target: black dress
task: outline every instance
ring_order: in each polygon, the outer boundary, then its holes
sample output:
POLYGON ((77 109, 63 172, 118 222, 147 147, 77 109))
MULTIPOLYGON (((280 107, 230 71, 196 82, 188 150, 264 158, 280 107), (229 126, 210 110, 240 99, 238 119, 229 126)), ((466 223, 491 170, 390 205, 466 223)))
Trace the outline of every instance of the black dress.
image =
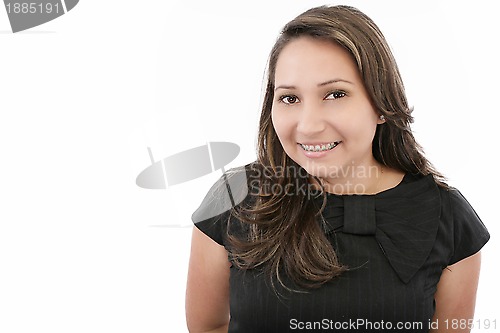
MULTIPOLYGON (((322 214, 326 223, 324 229, 341 262, 349 267, 348 271, 319 288, 304 293, 290 292, 278 287, 279 296, 270 286, 269 280, 258 269, 243 271, 234 266, 230 267, 230 315, 229 332, 292 332, 296 331, 327 332, 428 332, 435 309, 434 295, 443 269, 479 251, 489 239, 489 233, 473 209, 459 191, 453 188, 444 189, 437 186, 432 176, 416 177, 407 174, 398 186, 374 195, 327 195, 327 205, 322 214)), ((228 212, 206 219, 202 217, 217 201, 217 194, 209 193, 199 208, 193 215, 193 220, 198 228, 218 243, 228 248, 226 236, 228 212)))

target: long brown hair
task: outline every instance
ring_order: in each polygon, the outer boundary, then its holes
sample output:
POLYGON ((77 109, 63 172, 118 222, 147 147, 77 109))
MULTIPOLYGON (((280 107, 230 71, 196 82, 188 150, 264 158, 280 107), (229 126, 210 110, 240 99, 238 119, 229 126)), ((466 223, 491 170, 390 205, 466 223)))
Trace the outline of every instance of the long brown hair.
MULTIPOLYGON (((318 218, 322 208, 318 209, 311 197, 310 176, 297 164, 286 155, 274 129, 271 118, 276 64, 281 51, 292 40, 305 36, 328 41, 342 46, 352 56, 376 111, 385 117, 386 123, 377 127, 372 147, 374 158, 382 165, 416 175, 433 175, 438 184, 445 186, 443 177, 437 172, 426 158, 411 131, 410 124, 413 120, 398 67, 390 49, 381 31, 369 17, 355 8, 347 6, 322 6, 308 10, 285 25, 270 54, 266 89, 260 118, 258 140, 258 160, 249 167, 250 178, 258 180, 258 187, 251 189, 252 201, 234 210, 232 214, 244 224, 245 234, 244 238, 232 228, 228 230, 233 264, 242 269, 265 268, 273 281, 277 281, 286 288, 289 282, 304 288, 318 287, 348 269, 339 262, 334 250, 325 236, 318 218), (288 190, 272 191, 273 187, 288 190)), ((323 206, 326 199, 323 192, 323 206)))

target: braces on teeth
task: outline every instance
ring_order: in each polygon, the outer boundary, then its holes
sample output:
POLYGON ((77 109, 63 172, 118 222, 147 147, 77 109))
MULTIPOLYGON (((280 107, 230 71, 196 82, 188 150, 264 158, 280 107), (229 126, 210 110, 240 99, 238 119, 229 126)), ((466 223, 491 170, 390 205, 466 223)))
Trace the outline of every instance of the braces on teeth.
POLYGON ((307 151, 311 151, 318 152, 323 151, 330 150, 336 147, 340 142, 332 142, 334 143, 329 143, 325 145, 308 145, 300 144, 303 149, 307 151))

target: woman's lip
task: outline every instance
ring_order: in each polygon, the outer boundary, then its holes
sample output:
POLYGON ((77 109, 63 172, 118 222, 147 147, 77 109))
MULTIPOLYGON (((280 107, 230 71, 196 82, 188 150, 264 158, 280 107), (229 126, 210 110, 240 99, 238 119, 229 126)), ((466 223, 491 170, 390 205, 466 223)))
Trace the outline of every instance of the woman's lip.
POLYGON ((311 146, 320 145, 320 146, 322 145, 326 145, 328 144, 338 142, 342 142, 339 140, 337 141, 321 142, 310 143, 306 142, 300 142, 296 143, 299 144, 311 146))
POLYGON ((328 147, 328 150, 334 148, 342 142, 341 140, 337 141, 319 144, 312 144, 298 143, 296 144, 302 147, 302 148, 306 150, 311 150, 309 149, 304 148, 304 146, 308 146, 309 147, 318 149, 328 147))

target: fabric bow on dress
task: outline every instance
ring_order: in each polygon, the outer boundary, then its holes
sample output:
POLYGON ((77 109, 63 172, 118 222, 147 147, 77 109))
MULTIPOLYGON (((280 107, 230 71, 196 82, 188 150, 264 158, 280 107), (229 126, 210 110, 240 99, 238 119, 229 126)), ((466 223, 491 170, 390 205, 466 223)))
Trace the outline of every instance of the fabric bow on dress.
POLYGON ((328 201, 322 214, 326 222, 325 227, 325 233, 338 232, 360 235, 373 235, 378 243, 393 269, 404 283, 408 283, 425 262, 433 247, 439 226, 441 202, 439 190, 431 174, 409 184, 404 182, 393 188, 374 195, 341 195, 327 194, 328 201))

